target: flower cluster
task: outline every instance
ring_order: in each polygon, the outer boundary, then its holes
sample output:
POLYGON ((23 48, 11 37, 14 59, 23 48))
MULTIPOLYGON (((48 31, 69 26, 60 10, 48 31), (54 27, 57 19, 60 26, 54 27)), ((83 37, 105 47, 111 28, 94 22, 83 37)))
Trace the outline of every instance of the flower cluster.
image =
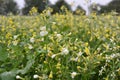
POLYGON ((51 12, 53 11, 50 8, 46 10, 42 13, 38 15, 35 15, 37 12, 37 8, 33 7, 31 12, 30 10, 30 15, 34 15, 36 16, 0 16, 0 79, 5 80, 4 77, 11 79, 11 80, 15 79, 15 75, 16 75, 16 79, 27 80, 32 80, 36 79, 43 80, 94 80, 92 79, 99 80, 119 80, 120 74, 120 17, 118 16, 113 16, 110 14, 97 15, 93 14, 90 16, 85 16, 81 14, 81 16, 75 15, 74 15, 65 8, 63 7, 61 8, 64 13, 62 14, 57 13, 52 15, 51 12), (8 72, 9 71, 13 74, 8 75, 4 73, 8 72))

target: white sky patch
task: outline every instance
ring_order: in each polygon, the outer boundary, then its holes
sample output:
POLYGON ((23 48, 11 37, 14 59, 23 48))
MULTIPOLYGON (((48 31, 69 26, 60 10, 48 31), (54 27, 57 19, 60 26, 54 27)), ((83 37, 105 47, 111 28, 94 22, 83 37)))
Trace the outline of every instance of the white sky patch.
POLYGON ((21 9, 25 7, 25 1, 23 0, 14 0, 17 4, 18 8, 21 9))
POLYGON ((55 5, 57 1, 58 2, 60 0, 49 0, 51 4, 55 5))

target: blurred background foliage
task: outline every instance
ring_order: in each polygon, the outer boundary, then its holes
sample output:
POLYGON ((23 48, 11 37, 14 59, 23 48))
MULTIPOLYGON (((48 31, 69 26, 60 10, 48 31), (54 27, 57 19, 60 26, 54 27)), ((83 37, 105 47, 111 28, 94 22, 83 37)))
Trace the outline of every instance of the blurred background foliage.
POLYGON ((9 13, 17 14, 18 8, 17 9, 17 4, 12 0, 0 0, 0 14, 4 14, 5 15, 9 13))
MULTIPOLYGON (((62 5, 66 6, 67 9, 70 10, 70 6, 66 3, 65 2, 64 0, 60 0, 54 5, 50 5, 50 2, 47 0, 25 0, 26 3, 25 6, 22 10, 23 14, 26 15, 28 14, 32 7, 37 7, 39 13, 40 13, 47 7, 52 7, 53 9, 53 13, 60 12, 60 8, 62 5)), ((18 14, 19 12, 17 5, 14 1, 15 0, 0 0, 0 14, 5 15, 7 15, 11 13, 14 14, 18 14)), ((120 7, 119 3, 120 5, 120 0, 113 0, 113 2, 112 2, 107 6, 102 7, 102 8, 100 12, 101 13, 106 12, 115 11, 120 13, 120 7)), ((80 8, 79 6, 78 8, 80 8)))

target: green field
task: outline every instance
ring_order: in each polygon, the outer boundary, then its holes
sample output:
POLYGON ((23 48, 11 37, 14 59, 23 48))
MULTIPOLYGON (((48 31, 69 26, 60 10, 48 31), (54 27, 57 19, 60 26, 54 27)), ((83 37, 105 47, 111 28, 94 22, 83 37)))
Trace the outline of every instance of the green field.
POLYGON ((120 18, 119 16, 107 15, 100 15, 98 16, 94 15, 88 16, 80 15, 76 15, 76 16, 69 12, 68 12, 64 14, 59 14, 49 15, 44 12, 44 14, 42 14, 35 16, 0 16, 0 80, 55 80, 119 80, 120 78, 120 18))

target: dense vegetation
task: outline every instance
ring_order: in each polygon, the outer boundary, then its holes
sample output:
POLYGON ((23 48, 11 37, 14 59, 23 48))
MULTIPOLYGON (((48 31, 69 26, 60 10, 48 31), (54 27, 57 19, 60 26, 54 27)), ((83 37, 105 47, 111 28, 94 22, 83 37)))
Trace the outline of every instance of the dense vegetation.
POLYGON ((104 15, 104 14, 98 16, 94 14, 90 16, 78 15, 74 15, 68 11, 67 12, 66 8, 62 7, 61 10, 62 8, 63 13, 51 15, 50 12, 52 11, 50 8, 44 11, 40 14, 36 14, 36 10, 34 7, 30 12, 31 16, 0 16, 0 80, 17 80, 15 79, 24 80, 79 80, 119 80, 120 74, 120 17, 118 16, 114 16, 111 12, 111 14, 104 15))

